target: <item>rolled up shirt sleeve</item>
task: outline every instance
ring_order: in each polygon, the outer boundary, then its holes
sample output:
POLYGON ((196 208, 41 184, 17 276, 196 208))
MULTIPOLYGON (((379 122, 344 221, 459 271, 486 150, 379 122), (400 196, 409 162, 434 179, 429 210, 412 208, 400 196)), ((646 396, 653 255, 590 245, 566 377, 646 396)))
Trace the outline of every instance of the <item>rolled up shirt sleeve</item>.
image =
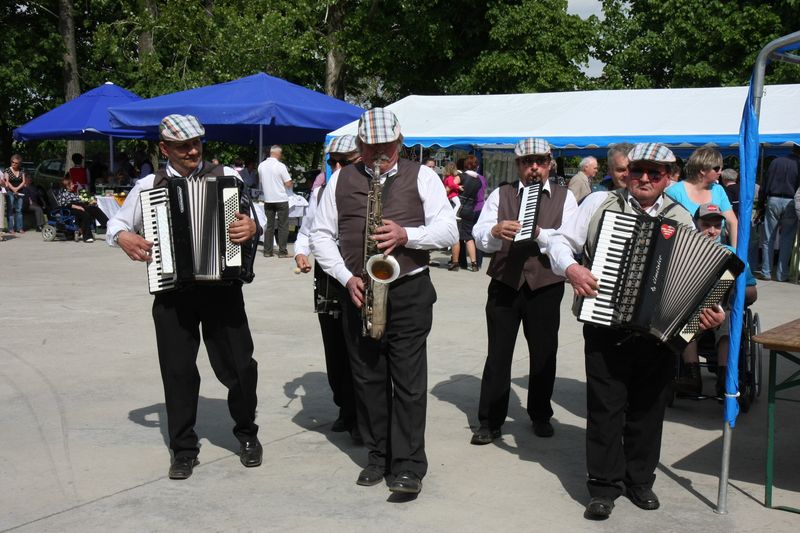
POLYGON ((311 253, 310 246, 309 237, 314 220, 320 189, 318 188, 313 190, 309 199, 309 204, 297 234, 294 249, 294 256, 302 254, 307 256, 311 253))
POLYGON ((502 246, 502 240, 496 238, 491 235, 491 230, 498 222, 499 188, 496 188, 489 196, 486 200, 478 220, 473 227, 473 236, 477 247, 486 253, 494 253, 500 250, 502 246))
POLYGON ((436 173, 428 167, 421 166, 417 177, 418 190, 423 204, 425 225, 416 227, 405 227, 408 241, 405 245, 406 248, 429 250, 447 248, 458 242, 458 229, 455 214, 448 200, 444 186, 436 173))

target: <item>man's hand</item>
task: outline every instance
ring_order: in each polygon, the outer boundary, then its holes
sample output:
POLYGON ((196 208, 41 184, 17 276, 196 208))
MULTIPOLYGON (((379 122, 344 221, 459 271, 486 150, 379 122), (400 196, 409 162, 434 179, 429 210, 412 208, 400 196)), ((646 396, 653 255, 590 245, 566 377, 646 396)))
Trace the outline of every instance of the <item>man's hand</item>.
POLYGON ((574 293, 579 296, 590 297, 594 297, 597 295, 596 291, 598 287, 597 279, 592 275, 590 270, 576 263, 566 269, 565 273, 567 277, 572 285, 574 293))
POLYGON ((364 302, 364 282, 360 277, 354 276, 347 281, 346 286, 352 302, 353 302, 357 309, 361 309, 364 302))
POLYGON ((297 254, 294 258, 296 262, 297 268, 303 273, 307 273, 311 271, 311 266, 307 256, 303 254, 297 254))
POLYGON ((395 248, 404 246, 408 241, 407 231, 401 226, 390 220, 384 219, 382 226, 376 228, 373 238, 378 243, 377 247, 386 255, 390 254, 395 248))
POLYGON ((725 311, 718 305, 710 308, 705 308, 699 313, 700 329, 703 330, 707 330, 717 328, 725 319, 725 311))
POLYGON ((246 215, 237 212, 235 215, 237 220, 231 223, 229 227, 229 234, 231 242, 237 244, 241 244, 251 239, 256 232, 256 224, 251 218, 246 215))
POLYGON ((130 259, 136 261, 149 262, 153 259, 150 254, 153 246, 152 242, 146 240, 138 234, 130 231, 121 231, 118 236, 117 241, 118 246, 127 254, 130 259))
POLYGON ((521 225, 518 220, 506 220, 500 221, 491 229, 491 234, 494 238, 508 241, 512 241, 521 228, 521 225))

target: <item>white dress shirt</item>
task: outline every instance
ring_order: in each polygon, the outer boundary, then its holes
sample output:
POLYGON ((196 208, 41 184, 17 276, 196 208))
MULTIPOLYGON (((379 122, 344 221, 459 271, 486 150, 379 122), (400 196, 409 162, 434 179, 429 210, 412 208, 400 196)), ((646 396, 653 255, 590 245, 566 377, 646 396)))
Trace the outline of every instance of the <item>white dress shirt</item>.
MULTIPOLYGON (((574 255, 582 252, 587 239, 589 223, 596 212, 611 192, 607 191, 600 191, 591 194, 585 198, 578 208, 575 216, 564 219, 564 223, 550 238, 548 254, 550 258, 552 271, 557 275, 564 276, 567 268, 578 261, 574 260, 574 255)), ((642 208, 634 197, 626 194, 629 205, 641 210, 648 215, 655 216, 660 212, 664 202, 664 195, 660 196, 653 205, 648 208, 642 208)))
POLYGON ((265 202, 269 203, 288 202, 288 191, 285 182, 290 181, 291 177, 285 164, 273 157, 269 157, 258 166, 258 175, 265 202))
MULTIPOLYGON (((117 246, 114 237, 121 231, 126 231, 139 232, 142 227, 142 212, 139 199, 141 191, 153 188, 155 178, 155 174, 150 174, 145 177, 138 180, 127 195, 123 204, 119 210, 107 223, 106 240, 110 246, 117 246)), ((171 177, 180 177, 180 174, 167 162, 166 169, 167 175, 171 177)), ((233 176, 241 179, 236 171, 229 167, 225 166, 223 171, 225 176, 233 176)), ((202 171, 203 166, 202 162, 192 174, 202 171)))
MULTIPOLYGON (((442 181, 434 171, 425 166, 421 166, 417 178, 417 187, 423 206, 425 222, 423 226, 405 228, 408 240, 404 247, 414 249, 442 249, 453 245, 458 239, 457 225, 454 212, 448 200, 442 181)), ((329 181, 322 199, 317 207, 314 217, 314 223, 309 237, 311 250, 324 271, 345 286, 350 278, 361 273, 353 273, 346 267, 338 247, 338 211, 336 203, 336 190, 339 174, 334 174, 329 181)), ((397 172, 397 163, 393 168, 380 176, 381 182, 397 172)), ((424 266, 409 273, 414 274, 428 268, 424 266)))
MULTIPOLYGON (((500 191, 499 187, 493 191, 485 202, 481 215, 473 228, 473 236, 477 247, 486 253, 495 253, 501 249, 503 241, 492 236, 491 230, 498 222, 499 195, 500 191)), ((562 215, 562 226, 569 220, 573 218, 578 208, 574 195, 568 190, 564 203, 562 215)), ((547 253, 550 238, 558 230, 541 228, 539 234, 535 239, 542 253, 547 253)), ((546 180, 542 188, 550 194, 550 180, 546 180)), ((520 181, 517 192, 518 196, 524 187, 520 181)))

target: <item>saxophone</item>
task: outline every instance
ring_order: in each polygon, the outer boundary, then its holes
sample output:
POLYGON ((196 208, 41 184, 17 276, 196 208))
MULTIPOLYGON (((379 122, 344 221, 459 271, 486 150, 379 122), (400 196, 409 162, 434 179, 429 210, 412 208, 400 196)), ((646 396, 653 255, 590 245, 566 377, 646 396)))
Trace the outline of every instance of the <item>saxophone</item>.
POLYGON ((399 264, 394 257, 382 253, 377 247, 377 243, 372 237, 376 229, 382 225, 382 198, 383 186, 380 181, 380 162, 389 159, 384 155, 375 160, 373 164, 373 175, 370 181, 370 189, 368 193, 364 245, 364 267, 362 274, 365 290, 364 304, 361 309, 362 321, 362 336, 368 336, 376 340, 381 338, 386 330, 387 320, 386 314, 388 299, 389 284, 399 276, 400 268, 399 264))

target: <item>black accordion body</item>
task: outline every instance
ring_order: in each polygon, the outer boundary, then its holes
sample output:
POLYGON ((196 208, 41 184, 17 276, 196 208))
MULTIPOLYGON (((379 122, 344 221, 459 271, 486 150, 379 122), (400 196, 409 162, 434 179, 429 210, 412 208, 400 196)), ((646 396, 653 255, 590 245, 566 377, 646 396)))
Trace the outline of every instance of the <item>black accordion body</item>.
POLYGON ((543 187, 541 182, 537 181, 522 188, 522 195, 518 219, 521 225, 521 229, 515 236, 514 240, 515 242, 532 238, 537 224, 539 209, 538 211, 539 201, 543 187))
POLYGON ((623 328, 648 335, 680 352, 699 330, 699 314, 702 309, 726 303, 737 275, 742 272, 744 265, 729 249, 712 241, 692 228, 670 219, 605 211, 601 218, 595 249, 590 268, 599 285, 597 297, 579 299, 579 321, 598 325, 623 328))
POLYGON ((140 197, 143 220, 144 239, 153 242, 152 259, 147 268, 149 292, 156 293, 176 289, 193 284, 231 283, 237 281, 249 282, 253 279, 252 268, 259 231, 252 241, 241 245, 230 242, 229 227, 238 212, 250 213, 249 198, 242 193, 243 185, 237 178, 230 176, 206 176, 184 178, 170 178, 165 186, 142 191, 140 197))

